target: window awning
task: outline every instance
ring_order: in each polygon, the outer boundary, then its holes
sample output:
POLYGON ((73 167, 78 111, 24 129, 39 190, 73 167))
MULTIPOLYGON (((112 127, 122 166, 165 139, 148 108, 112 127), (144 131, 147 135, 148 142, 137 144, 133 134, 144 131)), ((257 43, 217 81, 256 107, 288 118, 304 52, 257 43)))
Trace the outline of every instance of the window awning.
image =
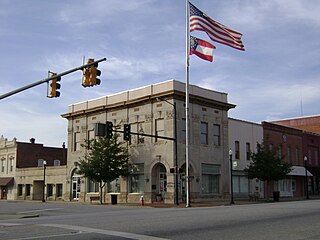
MULTIPOLYGON (((301 166, 292 166, 292 171, 286 175, 293 176, 306 176, 306 171, 305 167, 301 166)), ((308 170, 307 171, 307 176, 313 176, 308 170)))
POLYGON ((12 177, 3 177, 1 178, 0 179, 0 186, 6 186, 11 184, 12 183, 13 183, 14 178, 12 177))

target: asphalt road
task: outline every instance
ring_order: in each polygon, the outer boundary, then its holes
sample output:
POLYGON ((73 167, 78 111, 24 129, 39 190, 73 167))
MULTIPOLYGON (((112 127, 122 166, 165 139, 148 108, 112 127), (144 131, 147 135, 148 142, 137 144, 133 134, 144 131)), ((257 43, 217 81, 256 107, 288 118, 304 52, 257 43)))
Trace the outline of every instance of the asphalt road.
POLYGON ((252 240, 277 239, 296 240, 309 239, 320 240, 320 200, 268 203, 240 205, 191 208, 159 208, 126 206, 92 205, 77 203, 6 202, 0 201, 0 239, 6 240, 45 239, 55 240, 68 239, 118 239, 160 240, 167 239, 198 239, 202 240, 209 239, 225 240, 241 239, 252 240))

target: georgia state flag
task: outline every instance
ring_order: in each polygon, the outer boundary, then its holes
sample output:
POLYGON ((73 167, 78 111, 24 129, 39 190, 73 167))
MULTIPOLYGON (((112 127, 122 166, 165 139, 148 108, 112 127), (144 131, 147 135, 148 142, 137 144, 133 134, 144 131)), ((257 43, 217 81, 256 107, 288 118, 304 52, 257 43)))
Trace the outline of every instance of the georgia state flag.
POLYGON ((190 55, 194 54, 203 59, 209 61, 213 62, 213 49, 217 48, 216 47, 210 43, 192 36, 190 36, 190 55))

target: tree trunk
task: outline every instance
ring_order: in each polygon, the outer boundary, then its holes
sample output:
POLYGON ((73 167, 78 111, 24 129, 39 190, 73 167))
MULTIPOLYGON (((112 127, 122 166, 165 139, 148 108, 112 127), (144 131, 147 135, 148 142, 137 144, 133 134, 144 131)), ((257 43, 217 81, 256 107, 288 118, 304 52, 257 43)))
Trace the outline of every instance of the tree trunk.
POLYGON ((103 188, 100 184, 100 204, 102 205, 103 204, 102 197, 102 188, 103 188))

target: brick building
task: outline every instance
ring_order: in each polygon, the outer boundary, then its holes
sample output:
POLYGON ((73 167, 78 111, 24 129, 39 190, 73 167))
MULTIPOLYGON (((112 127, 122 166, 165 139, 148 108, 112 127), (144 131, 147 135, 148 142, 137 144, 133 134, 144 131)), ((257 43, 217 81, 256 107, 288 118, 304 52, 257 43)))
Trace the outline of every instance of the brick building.
MULTIPOLYGON (((292 164, 292 171, 287 175, 285 179, 281 180, 276 183, 273 183, 268 190, 269 195, 274 191, 280 191, 280 197, 300 197, 305 196, 306 192, 306 172, 304 166, 304 142, 305 136, 303 131, 299 129, 292 128, 268 122, 262 122, 264 143, 271 149, 277 152, 277 153, 285 161, 292 164)), ((307 172, 309 178, 313 175, 309 172, 307 172)))
POLYGON ((320 115, 315 115, 317 116, 310 116, 294 118, 286 119, 282 120, 272 121, 272 123, 273 123, 284 126, 295 128, 303 130, 314 133, 320 134, 320 115))
POLYGON ((0 199, 6 199, 11 200, 20 199, 41 200, 43 195, 44 176, 43 171, 44 167, 44 163, 47 170, 47 187, 45 190, 49 198, 60 194, 65 181, 65 172, 67 161, 67 150, 64 146, 61 148, 43 146, 43 144, 35 143, 35 139, 31 138, 29 143, 25 142, 18 142, 15 137, 13 140, 8 140, 1 135, 0 142, 0 185, 1 191, 0 199), (59 184, 57 188, 55 184, 59 184))
POLYGON ((303 131, 303 155, 308 160, 305 162, 307 169, 314 175, 309 178, 308 186, 310 194, 320 194, 320 163, 319 159, 320 149, 320 115, 316 115, 314 116, 310 116, 294 118, 287 119, 274 121, 272 123, 293 128, 300 129, 303 131))

